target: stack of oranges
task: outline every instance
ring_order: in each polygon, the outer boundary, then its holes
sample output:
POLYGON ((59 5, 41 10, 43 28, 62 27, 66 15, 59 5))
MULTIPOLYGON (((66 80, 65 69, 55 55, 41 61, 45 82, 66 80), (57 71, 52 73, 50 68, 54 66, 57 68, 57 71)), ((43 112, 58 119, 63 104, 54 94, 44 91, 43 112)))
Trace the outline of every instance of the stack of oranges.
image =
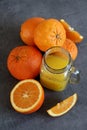
POLYGON ((45 52, 48 49, 53 46, 61 46, 68 50, 70 53, 73 60, 75 60, 77 56, 78 52, 78 50, 76 44, 81 42, 83 40, 83 36, 73 28, 63 19, 60 20, 52 18, 50 19, 46 19, 39 17, 34 17, 36 18, 31 18, 25 21, 21 26, 20 36, 23 42, 28 45, 33 45, 38 46, 36 47, 40 49, 40 50, 45 52))
MULTIPOLYGON (((20 32, 20 36, 21 40, 25 43, 25 45, 14 48, 9 54, 7 61, 7 67, 11 75, 17 79, 22 81, 19 82, 13 89, 10 96, 12 106, 13 106, 16 111, 23 113, 31 113, 39 109, 43 103, 44 101, 44 91, 42 87, 39 82, 34 79, 39 75, 40 71, 40 68, 42 60, 42 52, 44 52, 48 49, 53 46, 60 46, 66 49, 70 54, 73 60, 75 60, 78 54, 78 49, 76 44, 81 42, 83 40, 83 36, 81 36, 81 34, 75 30, 63 19, 60 20, 52 18, 47 19, 40 17, 32 17, 34 18, 30 18, 24 22, 21 26, 20 32)), ((75 98, 74 103, 75 101, 78 98, 75 98)))

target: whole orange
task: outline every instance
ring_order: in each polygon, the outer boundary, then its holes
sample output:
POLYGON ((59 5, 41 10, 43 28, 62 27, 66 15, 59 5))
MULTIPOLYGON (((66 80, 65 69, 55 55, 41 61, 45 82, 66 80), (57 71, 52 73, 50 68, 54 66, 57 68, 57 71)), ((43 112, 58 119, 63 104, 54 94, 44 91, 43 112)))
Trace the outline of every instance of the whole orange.
POLYGON ((40 67, 42 60, 42 55, 40 51, 35 47, 31 46, 19 46, 15 48, 10 52, 10 53, 7 60, 7 65, 8 69, 12 76, 16 78, 17 79, 21 80, 26 79, 34 78, 38 75, 40 71, 40 67))
POLYGON ((63 48, 65 48, 70 54, 73 60, 75 60, 77 56, 78 52, 78 49, 76 45, 72 40, 68 39, 67 38, 64 44, 63 43, 63 48))
POLYGON ((30 18, 25 21, 21 26, 20 36, 24 43, 28 45, 34 45, 34 31, 37 25, 44 20, 44 18, 38 17, 32 17, 34 18, 30 18))
POLYGON ((63 26, 58 20, 54 19, 49 19, 42 21, 36 28, 34 34, 34 40, 36 45, 41 51, 45 51, 51 47, 54 46, 62 46, 64 43, 66 38, 66 34, 65 30, 63 26))

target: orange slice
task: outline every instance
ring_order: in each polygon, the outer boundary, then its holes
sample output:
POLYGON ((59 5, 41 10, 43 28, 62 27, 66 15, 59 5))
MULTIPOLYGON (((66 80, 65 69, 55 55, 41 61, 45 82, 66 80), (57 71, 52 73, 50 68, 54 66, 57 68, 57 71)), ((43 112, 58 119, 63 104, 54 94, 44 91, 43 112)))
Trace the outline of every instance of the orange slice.
POLYGON ((73 29, 64 19, 61 19, 60 21, 64 27, 66 31, 66 36, 69 40, 70 39, 76 43, 80 43, 83 39, 83 37, 80 33, 75 30, 74 31, 74 27, 73 29))
POLYGON ((47 111, 48 114, 53 117, 57 117, 62 115, 68 112, 75 104, 77 100, 77 94, 76 93, 66 99, 59 103, 57 103, 57 105, 53 107, 48 110, 47 111))
POLYGON ((44 91, 42 87, 39 82, 33 79, 25 79, 27 80, 23 80, 16 84, 15 86, 12 90, 10 96, 10 100, 12 105, 15 110, 21 113, 27 114, 32 113, 36 111, 40 108, 44 101, 44 91))

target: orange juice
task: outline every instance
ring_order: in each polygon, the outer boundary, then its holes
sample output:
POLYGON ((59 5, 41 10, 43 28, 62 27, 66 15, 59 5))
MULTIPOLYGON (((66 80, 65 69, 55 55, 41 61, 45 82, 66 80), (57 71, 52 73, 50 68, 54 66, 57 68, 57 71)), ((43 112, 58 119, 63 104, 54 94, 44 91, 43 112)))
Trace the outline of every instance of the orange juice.
POLYGON ((73 64, 70 54, 64 49, 61 47, 55 46, 57 47, 53 47, 47 50, 44 55, 43 57, 41 69, 40 74, 40 81, 43 86, 49 89, 56 91, 61 91, 65 89, 67 85, 68 81, 71 81, 71 83, 77 83, 79 80, 79 71, 75 69, 75 68, 74 66, 74 70, 72 64, 73 64), (74 74, 75 77, 72 77, 71 74, 74 74))
POLYGON ((65 65, 66 67, 68 63, 68 59, 67 58, 62 56, 63 55, 60 56, 53 54, 52 55, 48 55, 46 59, 46 62, 48 66, 54 69, 61 69, 65 67, 65 65))
POLYGON ((42 64, 40 76, 40 81, 43 86, 49 89, 57 91, 61 91, 64 90, 67 84, 69 79, 69 75, 68 70, 60 72, 60 70, 61 70, 65 69, 69 62, 69 61, 68 57, 64 55, 61 53, 55 53, 51 54, 47 56, 46 57, 45 59, 46 67, 43 62, 42 64), (53 72, 54 71, 56 72, 53 72))

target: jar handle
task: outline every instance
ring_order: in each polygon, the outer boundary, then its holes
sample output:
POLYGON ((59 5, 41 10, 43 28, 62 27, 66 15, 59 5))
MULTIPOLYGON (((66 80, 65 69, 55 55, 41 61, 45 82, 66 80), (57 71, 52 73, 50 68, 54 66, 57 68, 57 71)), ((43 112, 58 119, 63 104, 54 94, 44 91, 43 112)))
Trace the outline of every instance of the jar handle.
POLYGON ((71 84, 75 84, 79 82, 80 80, 80 74, 79 70, 78 70, 74 67, 73 66, 70 70, 71 74, 70 78, 70 82, 71 84))

